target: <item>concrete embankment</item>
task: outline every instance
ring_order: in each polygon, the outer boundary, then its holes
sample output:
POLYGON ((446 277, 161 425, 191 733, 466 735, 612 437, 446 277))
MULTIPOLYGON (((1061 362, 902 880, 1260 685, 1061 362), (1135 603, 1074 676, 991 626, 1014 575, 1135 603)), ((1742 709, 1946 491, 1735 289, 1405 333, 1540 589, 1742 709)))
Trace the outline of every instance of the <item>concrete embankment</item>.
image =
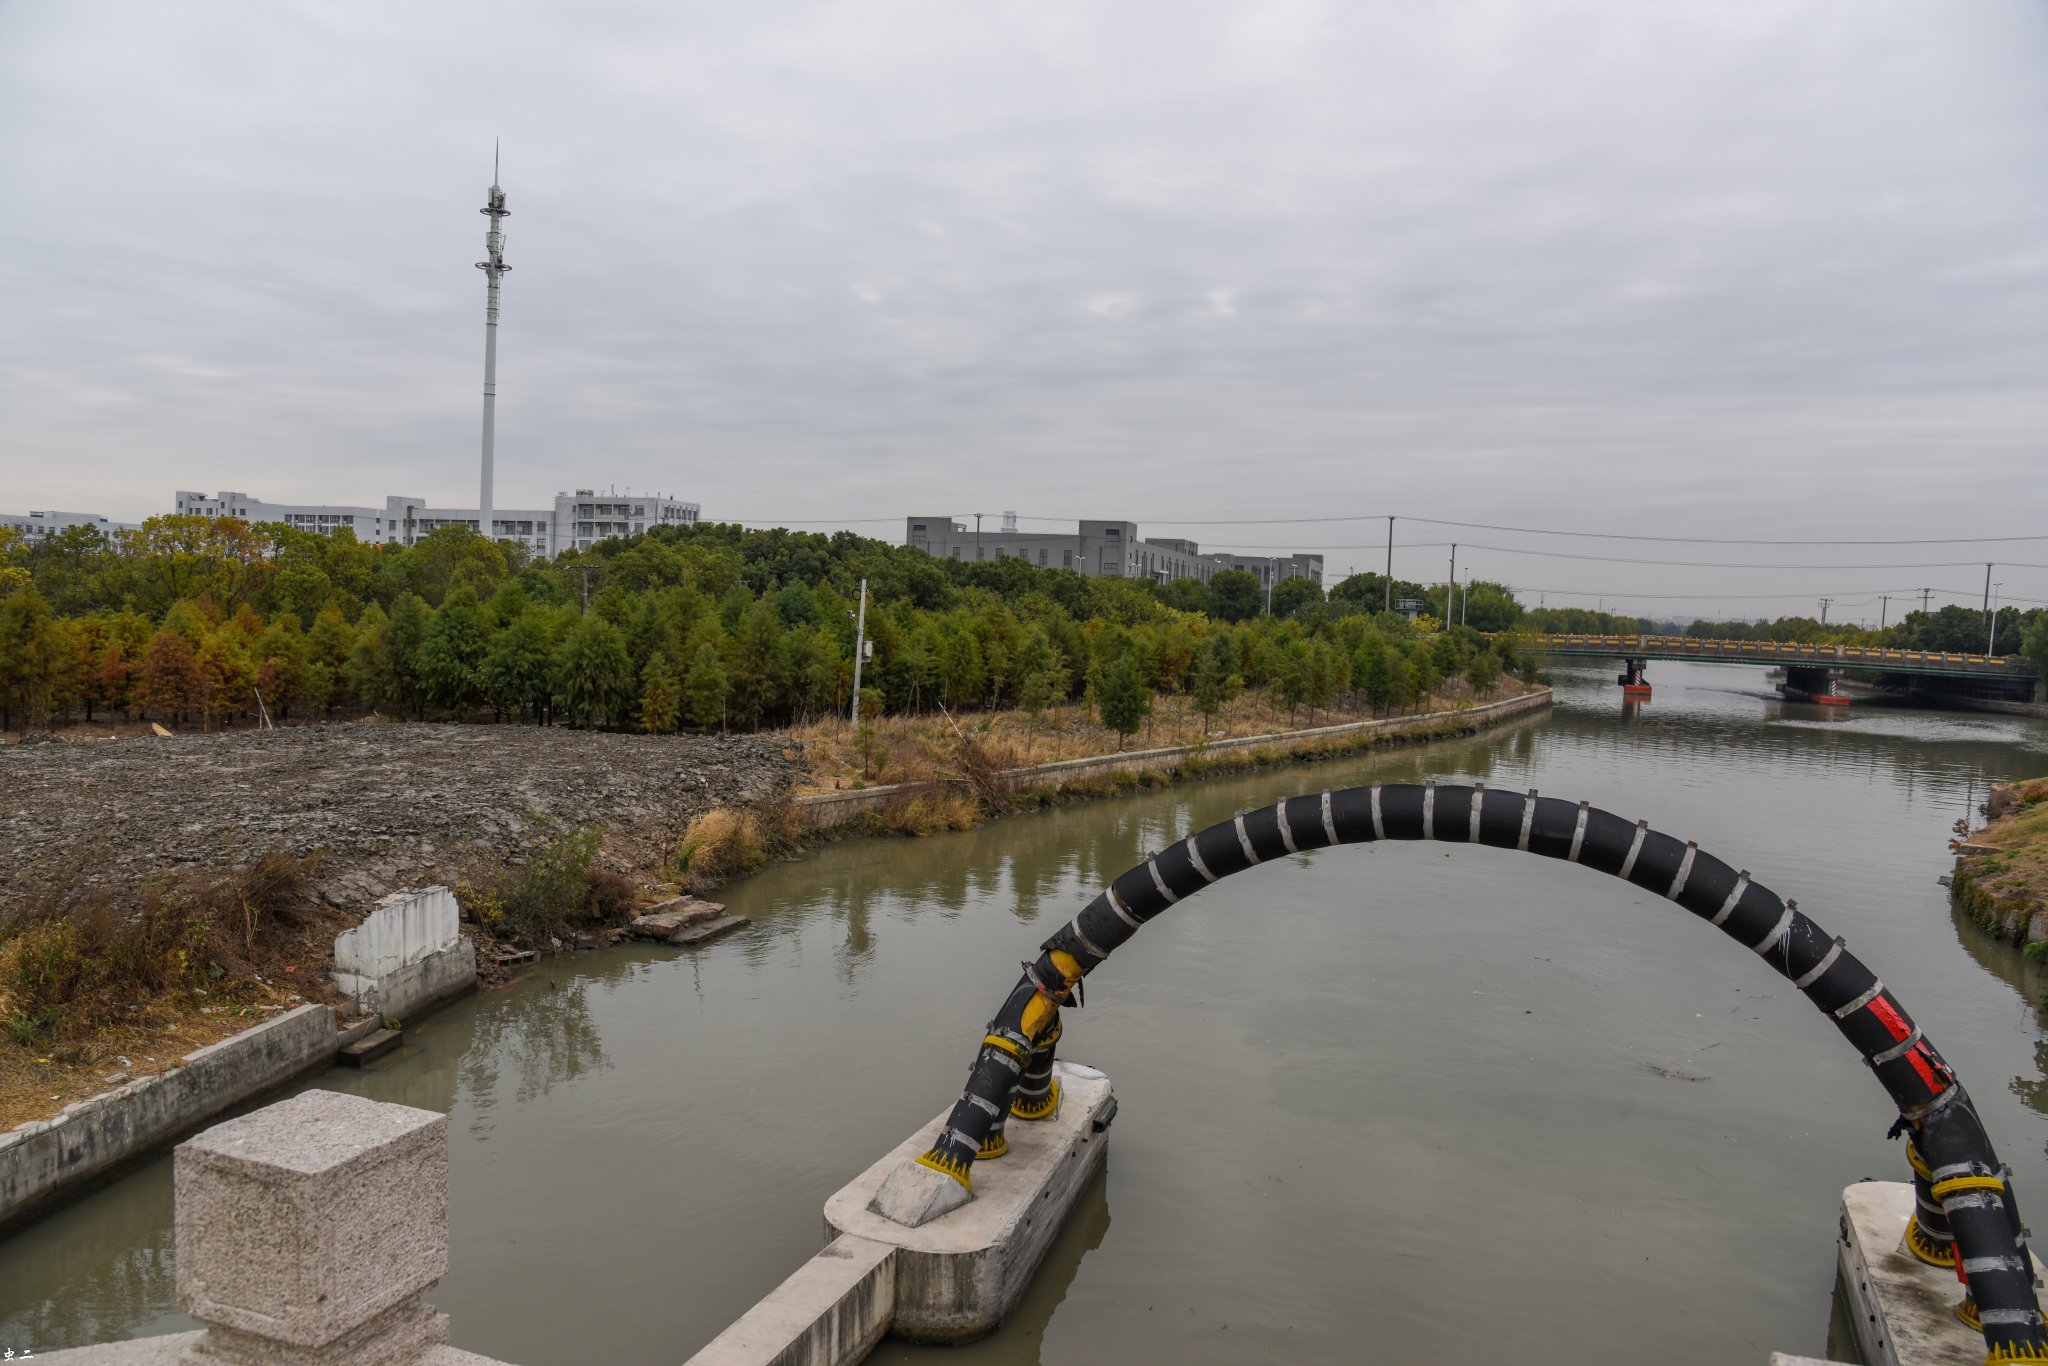
MULTIPOLYGON (((1456 710, 1354 722, 1318 728, 1084 757, 1004 771, 990 781, 1000 792, 1016 798, 1079 799, 1110 794, 1130 786, 1148 774, 1181 781, 1277 764, 1348 756, 1380 745, 1418 742, 1467 735, 1515 718, 1549 710, 1553 693, 1546 686, 1527 695, 1456 710)), ((890 808, 929 794, 950 790, 950 783, 934 780, 796 797, 795 806, 812 828, 827 829, 879 821, 890 808)))
MULTIPOLYGON (((1007 770, 990 778, 994 787, 1016 799, 1084 799, 1111 795, 1152 774, 1172 781, 1295 762, 1341 758, 1388 743, 1415 743, 1476 733, 1494 725, 1550 709, 1550 687, 1456 711, 1435 711, 1414 717, 1388 717, 1264 735, 1243 735, 1204 743, 1092 756, 1007 770)), ((878 820, 892 807, 953 788, 944 779, 865 787, 854 793, 814 793, 794 800, 812 829, 828 829, 878 820)))
POLYGON ((313 1003, 288 1010, 241 1033, 189 1053, 163 1073, 138 1078, 68 1106, 53 1119, 27 1122, 0 1136, 0 1233, 34 1220, 118 1177, 209 1120, 317 1069, 323 1069, 391 1018, 412 1022, 477 986, 474 947, 456 933, 456 904, 448 888, 436 886, 386 898, 358 927, 337 939, 337 982, 370 1017, 343 1030, 331 1005, 313 1003))

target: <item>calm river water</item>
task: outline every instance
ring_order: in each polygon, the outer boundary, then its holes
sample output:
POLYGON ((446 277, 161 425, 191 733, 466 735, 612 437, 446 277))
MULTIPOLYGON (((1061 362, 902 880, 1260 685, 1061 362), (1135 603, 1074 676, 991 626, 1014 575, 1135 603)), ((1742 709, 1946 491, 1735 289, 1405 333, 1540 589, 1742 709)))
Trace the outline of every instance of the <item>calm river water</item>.
MULTIPOLYGON (((1086 1010, 1070 1013, 1062 1054, 1108 1071, 1122 1100, 1107 1173, 1088 1194, 1019 1312, 989 1341, 943 1352, 884 1343, 876 1362, 1273 1361, 1512 1355, 1529 1363, 1633 1359, 1761 1366, 1770 1350, 1825 1354, 1839 1190, 1859 1178, 1904 1179, 1884 1094, 1830 1024, 1752 955, 1684 912, 1605 876, 1500 850, 1401 844, 1324 851, 1228 879, 1158 919, 1090 980, 1086 1010)), ((1952 915, 1940 886, 1949 827, 1993 781, 2048 771, 2048 724, 2011 717, 1905 711, 1859 702, 1842 716, 1779 702, 1756 667, 1655 664, 1653 702, 1625 710, 1608 668, 1561 672, 1553 715, 1479 738, 995 821, 967 834, 837 844, 726 889, 755 927, 701 951, 622 947, 556 965, 431 1017, 395 1065, 311 1082, 450 1114, 452 1267, 431 1299, 451 1315, 455 1345, 526 1366, 676 1366, 818 1248, 825 1197, 954 1098, 989 1015, 1039 941, 1144 850, 1287 793, 1428 776, 1586 799, 1701 844, 1794 898, 1891 983, 1974 1091, 2034 1221, 2048 1220, 2048 1038, 2029 1005, 2038 970, 1952 915)), ((189 1327, 173 1306, 168 1158, 0 1244, 0 1348, 42 1351, 189 1327)))

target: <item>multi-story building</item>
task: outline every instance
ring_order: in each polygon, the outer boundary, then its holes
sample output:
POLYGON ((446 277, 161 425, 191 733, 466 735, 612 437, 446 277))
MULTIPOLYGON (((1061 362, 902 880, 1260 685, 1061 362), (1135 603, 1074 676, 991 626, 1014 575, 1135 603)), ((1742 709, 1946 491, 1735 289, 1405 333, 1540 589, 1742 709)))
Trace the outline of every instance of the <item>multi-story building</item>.
POLYGON ((40 544, 43 539, 73 526, 89 526, 110 537, 116 530, 135 529, 135 524, 117 523, 97 514, 56 511, 32 511, 25 514, 0 514, 0 528, 11 529, 22 532, 30 546, 40 544))
POLYGON ((1039 567, 1070 568, 1087 575, 1147 578, 1162 584, 1189 577, 1204 583, 1223 568, 1243 569, 1256 575, 1267 589, 1289 577, 1303 576, 1322 584, 1323 556, 1300 554, 1279 558, 1219 554, 1203 555, 1195 541, 1175 538, 1141 538, 1135 522, 1080 520, 1075 533, 1020 532, 1013 513, 1004 513, 1001 524, 978 531, 950 516, 913 516, 906 519, 906 543, 941 558, 991 561, 1018 556, 1039 567))
MULTIPOLYGON (((700 519, 700 506, 663 495, 599 494, 592 488, 557 494, 552 508, 521 509, 493 508, 492 538, 517 542, 537 555, 551 557, 571 548, 586 549, 604 537, 638 535, 657 525, 692 525, 700 519)), ((212 496, 182 490, 175 495, 175 511, 180 514, 238 518, 252 522, 279 522, 321 535, 347 526, 365 544, 410 544, 434 530, 455 524, 481 531, 479 509, 434 506, 419 498, 388 496, 383 507, 275 504, 227 490, 212 496)))
POLYGON ((1322 555, 1299 553, 1284 557, 1263 557, 1229 553, 1214 553, 1208 557, 1216 570, 1231 569, 1254 573, 1268 592, 1287 578, 1308 577, 1320 587, 1323 583, 1324 561, 1322 555))

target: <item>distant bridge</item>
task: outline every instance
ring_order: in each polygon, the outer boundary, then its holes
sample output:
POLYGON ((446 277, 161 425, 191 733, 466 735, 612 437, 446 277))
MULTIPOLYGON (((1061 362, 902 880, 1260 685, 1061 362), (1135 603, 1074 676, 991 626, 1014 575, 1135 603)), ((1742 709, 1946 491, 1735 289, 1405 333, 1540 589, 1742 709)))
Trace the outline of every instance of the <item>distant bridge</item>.
POLYGON ((2007 689, 2015 698, 2040 698, 2043 690, 2033 663, 2022 656, 1996 657, 1963 653, 1788 642, 1703 639, 1663 635, 1594 635, 1554 634, 1523 637, 1527 649, 1555 656, 1617 659, 1623 661, 1627 681, 1642 686, 1642 665, 1649 660, 1699 660, 1786 667, 1789 694, 1817 701, 1844 701, 1833 684, 1843 670, 1858 669, 1894 674, 1965 678, 2007 689))

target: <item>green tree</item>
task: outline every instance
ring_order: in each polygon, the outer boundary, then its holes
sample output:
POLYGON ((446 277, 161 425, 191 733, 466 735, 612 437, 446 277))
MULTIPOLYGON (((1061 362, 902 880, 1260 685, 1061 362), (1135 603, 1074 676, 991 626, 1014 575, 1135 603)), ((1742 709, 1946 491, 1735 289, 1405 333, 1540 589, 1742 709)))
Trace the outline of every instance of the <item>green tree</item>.
POLYGON ((1209 587, 1193 576, 1173 580, 1159 587, 1156 594, 1164 605, 1175 610, 1190 613, 1207 613, 1211 602, 1209 587))
POLYGON ((1144 682, 1140 660, 1132 652, 1118 659, 1105 671, 1100 704, 1102 721, 1119 735, 1119 752, 1124 738, 1135 733, 1152 710, 1151 695, 1144 682))
POLYGON ((1466 670, 1465 677, 1476 695, 1484 695, 1491 692, 1499 676, 1499 661, 1490 650, 1476 650, 1466 670))
POLYGON ((616 627, 594 613, 584 616, 565 641, 558 664, 556 690, 573 722, 586 728, 594 726, 596 713, 603 711, 608 725, 617 727, 629 724, 637 679, 625 647, 623 633, 616 627))
POLYGON ((1208 584, 1210 617, 1220 622, 1234 623, 1248 620, 1260 614, 1264 605, 1264 590, 1258 578, 1249 572, 1240 570, 1221 570, 1212 576, 1208 584))
POLYGON ((268 708, 278 720, 288 719, 290 707, 306 695, 309 647, 298 617, 288 612, 280 612, 260 638, 255 653, 257 667, 256 684, 268 708))
POLYGON ((1369 707, 1376 713, 1384 713, 1392 706, 1394 698, 1394 677, 1389 661, 1390 652, 1378 636, 1369 637, 1361 646, 1354 663, 1353 674, 1366 698, 1369 707))
POLYGON ((401 716, 409 709, 422 721, 428 698, 420 657, 431 624, 432 612, 421 598, 410 592, 400 594, 392 605, 389 616, 376 642, 375 668, 381 699, 401 716))
POLYGON ((700 646, 683 684, 683 704, 689 720, 703 731, 722 723, 727 699, 731 690, 731 683, 714 647, 707 643, 700 646))
POLYGON ((32 586, 15 591, 0 604, 0 705, 19 716, 24 734, 31 725, 47 725, 56 699, 70 681, 79 664, 70 637, 61 631, 48 603, 32 586))
POLYGON ((786 683, 784 629, 772 605, 765 599, 756 603, 750 611, 735 649, 731 705, 736 718, 757 728, 765 714, 779 704, 786 683))
POLYGON ((642 693, 640 707, 642 727, 651 733, 661 733, 674 727, 681 710, 681 685, 667 654, 658 654, 651 658, 641 672, 642 693))
POLYGON ((1320 585, 1305 576, 1295 576, 1283 580, 1272 589, 1270 613, 1277 618, 1292 617, 1300 607, 1313 603, 1321 603, 1324 599, 1324 593, 1320 585))
POLYGON ((490 637, 484 613, 472 588, 463 582, 450 591, 439 610, 434 613, 418 656, 423 683, 434 706, 463 718, 484 701, 485 689, 479 669, 489 651, 490 637))
POLYGON ((512 621, 498 636, 479 668, 485 693, 496 707, 520 709, 534 722, 545 723, 554 700, 554 681, 557 671, 554 647, 546 624, 540 611, 529 611, 512 621))
POLYGON ((1389 650, 1386 655, 1388 670, 1388 692, 1390 707, 1412 705, 1415 698, 1414 690, 1415 680, 1407 658, 1395 650, 1389 650))

